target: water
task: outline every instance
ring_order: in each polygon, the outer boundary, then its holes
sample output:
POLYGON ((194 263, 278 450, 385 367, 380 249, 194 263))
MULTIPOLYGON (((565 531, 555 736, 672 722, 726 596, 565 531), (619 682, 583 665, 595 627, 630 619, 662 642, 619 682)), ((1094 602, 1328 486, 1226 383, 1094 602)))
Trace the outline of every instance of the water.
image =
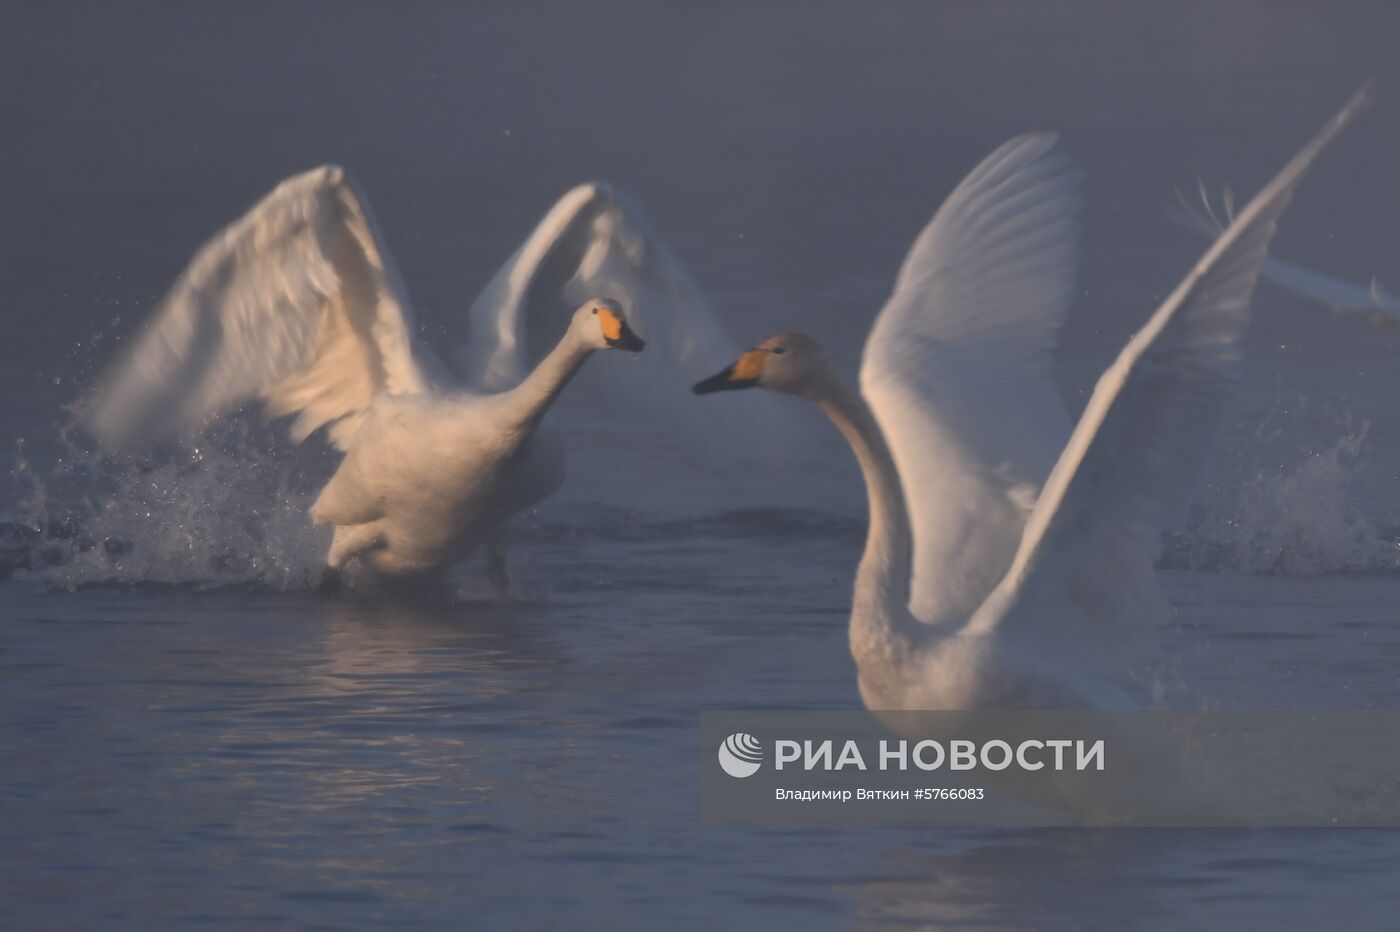
MULTIPOLYGON (((309 594, 240 589, 98 588, 63 594, 6 590, 0 719, 7 741, 1 780, 7 841, 0 864, 0 900, 14 919, 41 927, 177 924, 432 928, 467 923, 509 927, 576 925, 879 926, 922 919, 1017 928, 1111 926, 1132 915, 1146 926, 1334 921, 1360 928, 1394 905, 1400 847, 1390 831, 1011 832, 719 830, 698 827, 697 709, 742 706, 807 708, 856 704, 844 641, 842 579, 851 546, 670 530, 626 539, 551 542, 534 552, 558 572, 547 600, 443 606, 328 601, 309 594)), ((1394 705, 1400 638, 1392 620, 1400 579, 1346 577, 1303 581, 1173 572, 1168 582, 1181 613, 1166 638, 1184 694, 1245 705, 1394 705)))
MULTIPOLYGON (((470 297, 556 195, 584 177, 606 177, 633 193, 744 339, 794 325, 816 334, 849 371, 903 249, 948 187, 990 146, 1025 128, 1060 127, 1089 176, 1083 292, 1060 351, 1063 392, 1076 408, 1111 355, 1186 267, 1198 245, 1160 219, 1172 185, 1228 181, 1249 192, 1369 73, 1382 76, 1382 101, 1317 167, 1284 224, 1279 253, 1360 280, 1394 265, 1400 104, 1390 51, 1396 15, 1380 9, 1273 12, 1245 2, 1147 12, 1060 5, 738 7, 462 9, 344 4, 252 5, 224 10, 60 4, 5 9, 0 34, 2 195, 16 221, 0 227, 0 426, 11 473, 0 477, 0 519, 39 527, 53 561, 0 583, 0 925, 8 928, 590 926, 1121 928, 1383 926, 1396 907, 1400 841, 1392 831, 1027 832, 719 830, 698 825, 699 709, 852 707, 858 703, 843 629, 864 520, 858 473, 833 438, 775 472, 727 468, 671 435, 573 411, 569 483, 515 534, 515 597, 498 602, 472 566, 454 584, 455 597, 322 599, 310 591, 325 540, 301 515, 334 458, 316 443, 296 450, 246 415, 161 458, 111 462, 92 456, 62 410, 207 236, 283 175, 330 158, 351 165, 370 194, 433 340, 444 338, 470 297)), ((1396 470, 1394 366, 1400 334, 1340 320, 1261 289, 1244 382, 1187 527, 1171 539, 1163 570, 1176 611, 1153 667, 1169 704, 1218 707, 1400 706, 1396 470)))

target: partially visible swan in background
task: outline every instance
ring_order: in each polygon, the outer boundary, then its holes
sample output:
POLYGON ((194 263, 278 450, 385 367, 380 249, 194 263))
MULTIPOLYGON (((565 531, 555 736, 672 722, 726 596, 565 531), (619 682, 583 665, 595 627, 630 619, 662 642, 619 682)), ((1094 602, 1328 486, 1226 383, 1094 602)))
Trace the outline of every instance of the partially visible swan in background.
POLYGON ((1227 394, 1256 279, 1278 220, 1313 158, 1361 109, 1364 89, 1247 206, 1105 371, 1072 433, 1054 381, 1051 351, 1075 290, 1079 203, 1078 179, 1051 135, 1018 136, 992 153, 954 190, 916 241, 865 346, 860 397, 846 387, 814 340, 796 333, 777 333, 693 389, 700 394, 757 385, 817 402, 850 443, 866 480, 871 523, 855 583, 849 633, 863 700, 870 709, 1125 708, 1130 698, 1106 674, 1135 629, 1166 610, 1153 570, 1162 532, 1187 498, 1227 394))
MULTIPOLYGON (((1383 290, 1377 278, 1364 285, 1323 274, 1271 256, 1265 261, 1261 274, 1265 280, 1295 294, 1322 304, 1341 314, 1364 316, 1379 324, 1400 327, 1400 298, 1383 290)), ((1199 192, 1200 204, 1192 203, 1180 194, 1171 215, 1184 226, 1208 237, 1217 237, 1234 215, 1233 197, 1228 189, 1224 192, 1220 210, 1214 207, 1203 185, 1199 192)))
MULTIPOLYGON (((335 527, 326 565, 332 575, 357 556, 381 574, 400 576, 440 569, 488 544, 494 581, 506 586, 503 531, 510 516, 551 494, 563 479, 563 445, 543 417, 588 356, 602 349, 642 350, 641 331, 664 358, 647 368, 633 367, 616 377, 658 381, 643 394, 683 397, 703 358, 722 346, 737 352, 686 274, 626 199, 603 184, 582 185, 564 196, 470 309, 471 337, 462 378, 454 378, 415 334, 410 302, 363 193, 343 168, 325 166, 288 179, 198 253, 132 349, 101 378, 84 409, 85 425, 109 448, 198 428, 208 419, 245 401, 260 400, 272 417, 293 416, 290 435, 299 442, 321 428, 346 456, 310 510, 314 521, 335 527)), ((746 426, 763 429, 762 415, 746 426)))

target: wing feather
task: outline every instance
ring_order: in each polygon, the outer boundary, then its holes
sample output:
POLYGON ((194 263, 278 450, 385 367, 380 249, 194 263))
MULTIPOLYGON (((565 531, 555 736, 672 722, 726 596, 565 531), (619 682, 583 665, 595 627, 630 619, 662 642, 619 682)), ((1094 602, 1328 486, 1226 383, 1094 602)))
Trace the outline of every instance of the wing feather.
MULTIPOLYGON (((1308 269, 1291 262, 1270 255, 1265 261, 1261 274, 1265 280, 1295 294, 1322 304, 1340 313, 1365 315, 1380 323, 1400 326, 1400 298, 1383 290, 1376 279, 1366 285, 1348 281, 1308 269)), ((1201 206, 1190 204, 1183 197, 1171 214, 1182 225, 1205 236, 1215 238, 1224 228, 1203 189, 1201 206)))
POLYGON ((603 182, 577 186, 562 197, 485 288, 470 310, 470 339, 455 356, 462 377, 485 392, 497 392, 515 386, 562 335, 574 310, 590 297, 608 297, 621 303, 631 328, 648 343, 645 352, 622 359, 599 359, 586 367, 571 395, 603 394, 611 404, 666 426, 681 424, 700 447, 742 460, 747 449, 756 460, 799 440, 801 430, 775 398, 748 398, 705 406, 694 406, 688 386, 736 356, 744 346, 732 337, 686 269, 651 228, 639 206, 626 194, 603 182))
POLYGON ((408 298, 365 199, 347 172, 337 166, 325 166, 286 180, 246 214, 199 251, 125 358, 105 372, 84 412, 86 425, 109 446, 195 428, 216 414, 254 398, 264 401, 273 416, 295 415, 290 432, 299 441, 328 424, 332 441, 345 448, 376 394, 422 391, 426 382, 419 348, 413 340, 408 298))
POLYGON ((893 294, 877 318, 865 348, 860 384, 895 458, 915 535, 910 610, 926 624, 965 620, 993 588, 1010 564, 1031 502, 1069 434, 1070 423, 1055 382, 1052 350, 1074 295, 1079 248, 1080 176, 1051 134, 1016 137, 990 154, 957 186, 917 238, 900 271, 893 294))
POLYGON ((1161 533, 1177 518, 1192 490, 1235 375, 1240 339, 1248 323, 1251 297, 1278 221, 1314 158, 1365 105, 1369 88, 1364 88, 1283 169, 1236 218, 1102 375, 1086 408, 1036 502, 1010 571, 968 627, 972 634, 1011 624, 1030 626, 1056 604, 1070 608, 1063 616, 1088 620, 1099 633, 1132 629, 1131 623, 1155 615, 1160 607, 1152 565, 1161 547, 1161 533))

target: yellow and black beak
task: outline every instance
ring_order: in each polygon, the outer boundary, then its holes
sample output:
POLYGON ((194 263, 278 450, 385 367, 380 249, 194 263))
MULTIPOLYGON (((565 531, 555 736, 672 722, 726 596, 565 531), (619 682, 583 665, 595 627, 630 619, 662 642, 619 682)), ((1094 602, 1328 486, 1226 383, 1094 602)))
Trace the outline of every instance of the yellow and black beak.
POLYGON ((610 337, 605 338, 608 345, 616 349, 620 349, 632 352, 640 352, 645 346, 645 341, 636 335, 624 321, 620 329, 619 335, 615 338, 610 337))
POLYGON ((605 342, 612 348, 635 352, 641 351, 645 347, 645 342, 633 332, 622 317, 606 308, 601 308, 596 311, 603 333, 605 342))
POLYGON ((765 350, 755 349, 745 353, 734 363, 715 375, 692 385, 692 392, 698 395, 702 395, 720 391, 744 389, 757 385, 762 375, 767 354, 765 350))

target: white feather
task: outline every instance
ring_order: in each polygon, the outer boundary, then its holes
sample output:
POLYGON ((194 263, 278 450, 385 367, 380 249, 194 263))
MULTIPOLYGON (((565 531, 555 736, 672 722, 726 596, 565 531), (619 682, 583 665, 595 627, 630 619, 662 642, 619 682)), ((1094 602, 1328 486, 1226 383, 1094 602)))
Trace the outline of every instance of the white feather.
MULTIPOLYGON (((1369 284, 1359 284, 1331 276, 1270 256, 1265 260, 1261 274, 1265 280, 1297 295, 1315 301, 1340 313, 1366 315, 1379 322, 1400 326, 1400 297, 1386 292, 1375 277, 1369 284)), ((1225 226, 1212 206, 1208 195, 1202 188, 1200 205, 1189 203, 1183 196, 1169 213, 1182 226, 1209 237, 1218 236, 1225 226)))
POLYGON ((290 432, 298 441, 327 424, 333 441, 345 450, 377 394, 420 393, 434 365, 414 339, 408 298, 366 203, 346 171, 328 165, 286 180, 244 216, 200 250, 126 357, 102 379, 86 410, 87 425, 109 446, 191 429, 218 413, 254 398, 264 401, 273 416, 296 415, 290 432))
POLYGON ((1051 134, 1013 138, 990 155, 954 189, 914 244, 900 272, 893 294, 877 319, 866 345, 860 385, 895 458, 914 535, 910 611, 924 623, 964 622, 1010 566, 1029 506, 1070 432, 1070 422, 1055 384, 1052 350, 1074 295, 1078 258, 1080 179, 1051 134))
POLYGON ((1368 100, 1365 87, 1247 205, 1105 371, 1036 502, 1009 572, 969 626, 969 634, 980 634, 1000 627, 1042 625, 1046 617, 1114 623, 1152 617, 1157 600, 1151 564, 1159 552, 1162 532, 1176 520, 1193 487, 1215 431, 1240 352, 1238 342, 1249 321, 1250 300, 1277 223, 1314 158, 1355 116, 1368 100))

